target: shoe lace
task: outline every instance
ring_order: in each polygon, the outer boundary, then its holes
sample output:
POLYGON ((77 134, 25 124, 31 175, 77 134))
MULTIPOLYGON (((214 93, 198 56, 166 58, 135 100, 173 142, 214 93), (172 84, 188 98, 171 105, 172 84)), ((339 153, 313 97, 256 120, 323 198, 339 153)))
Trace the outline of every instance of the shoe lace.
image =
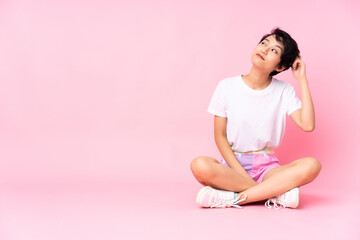
POLYGON ((282 205, 277 203, 276 198, 271 198, 269 199, 265 202, 265 206, 270 209, 275 208, 273 209, 278 210, 282 208, 284 206, 282 205))
POLYGON ((240 206, 236 204, 243 202, 242 201, 246 200, 247 196, 245 193, 241 193, 237 198, 238 199, 230 198, 229 199, 229 195, 224 192, 217 191, 216 193, 217 195, 215 199, 217 200, 211 205, 211 208, 220 207, 230 207, 243 208, 240 206))
POLYGON ((286 207, 285 204, 285 194, 281 194, 281 195, 269 199, 265 202, 265 206, 270 209, 273 208, 276 210, 278 210, 284 207, 286 207))

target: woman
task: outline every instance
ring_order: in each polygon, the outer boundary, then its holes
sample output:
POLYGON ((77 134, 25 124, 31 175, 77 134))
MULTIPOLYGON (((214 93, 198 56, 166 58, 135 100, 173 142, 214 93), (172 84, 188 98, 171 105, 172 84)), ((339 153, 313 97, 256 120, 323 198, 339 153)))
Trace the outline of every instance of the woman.
POLYGON ((295 208, 299 205, 299 187, 313 181, 319 174, 322 165, 315 158, 309 157, 299 159, 289 164, 281 166, 273 150, 280 145, 285 129, 286 113, 303 131, 310 132, 315 128, 315 117, 313 105, 305 70, 305 63, 301 60, 297 44, 288 33, 276 28, 271 33, 264 36, 254 50, 251 57, 252 67, 248 74, 226 79, 219 82, 210 103, 208 111, 214 115, 215 142, 223 158, 221 162, 213 158, 201 156, 194 159, 191 163, 191 169, 196 179, 205 186, 199 191, 196 201, 201 207, 238 207, 247 203, 268 200, 265 205, 270 208, 288 207, 295 208), (301 89, 301 101, 296 97, 294 89, 289 83, 277 80, 272 76, 290 68, 301 89))

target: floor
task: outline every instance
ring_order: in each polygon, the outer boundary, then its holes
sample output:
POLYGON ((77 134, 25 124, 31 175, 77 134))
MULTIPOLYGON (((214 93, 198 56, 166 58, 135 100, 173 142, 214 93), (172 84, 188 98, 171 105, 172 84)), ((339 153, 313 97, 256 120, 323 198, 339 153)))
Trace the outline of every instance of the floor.
POLYGON ((125 182, 99 183, 90 182, 74 183, 40 183, 2 184, 0 195, 0 240, 16 240, 101 239, 240 239, 244 237, 254 239, 360 239, 360 218, 359 193, 335 195, 320 189, 316 189, 306 186, 300 189, 301 195, 299 209, 292 209, 270 210, 259 204, 245 206, 241 209, 201 209, 195 205, 195 198, 200 185, 192 182, 173 182, 163 183, 147 181, 129 184, 125 182))

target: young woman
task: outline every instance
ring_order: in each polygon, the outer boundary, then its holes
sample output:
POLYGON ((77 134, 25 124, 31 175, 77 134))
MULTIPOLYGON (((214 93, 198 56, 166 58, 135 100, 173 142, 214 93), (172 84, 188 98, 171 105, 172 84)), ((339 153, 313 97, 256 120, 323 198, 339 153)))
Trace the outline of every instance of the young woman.
POLYGON ((318 175, 321 169, 321 164, 315 158, 307 157, 299 159, 281 167, 273 149, 280 145, 285 129, 286 113, 303 131, 310 132, 315 128, 315 117, 313 105, 305 69, 305 63, 301 60, 297 44, 288 33, 276 28, 271 33, 264 36, 255 48, 251 57, 252 67, 248 74, 226 79, 219 82, 211 100, 208 110, 214 117, 215 142, 223 158, 220 162, 213 158, 203 156, 195 158, 191 163, 191 169, 196 179, 205 186, 198 193, 196 201, 201 207, 238 207, 247 203, 267 200, 265 206, 274 208, 285 207, 296 208, 299 203, 299 187, 313 181, 318 175), (293 88, 289 83, 272 78, 278 73, 291 68, 294 78, 299 82, 301 93, 301 102, 297 97, 293 88))

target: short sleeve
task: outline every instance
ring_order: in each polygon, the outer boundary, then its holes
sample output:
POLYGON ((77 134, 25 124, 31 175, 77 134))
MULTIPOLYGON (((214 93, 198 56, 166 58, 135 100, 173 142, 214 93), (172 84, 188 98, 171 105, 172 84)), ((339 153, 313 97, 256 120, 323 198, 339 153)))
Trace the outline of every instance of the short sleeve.
POLYGON ((289 114, 289 117, 292 113, 299 109, 301 109, 302 104, 300 100, 296 95, 295 90, 292 85, 288 85, 288 86, 285 90, 285 110, 288 116, 289 114))
POLYGON ((226 96, 224 87, 224 82, 222 81, 221 80, 218 84, 212 97, 210 103, 208 107, 208 112, 215 115, 222 117, 226 117, 225 104, 225 96, 226 96))

